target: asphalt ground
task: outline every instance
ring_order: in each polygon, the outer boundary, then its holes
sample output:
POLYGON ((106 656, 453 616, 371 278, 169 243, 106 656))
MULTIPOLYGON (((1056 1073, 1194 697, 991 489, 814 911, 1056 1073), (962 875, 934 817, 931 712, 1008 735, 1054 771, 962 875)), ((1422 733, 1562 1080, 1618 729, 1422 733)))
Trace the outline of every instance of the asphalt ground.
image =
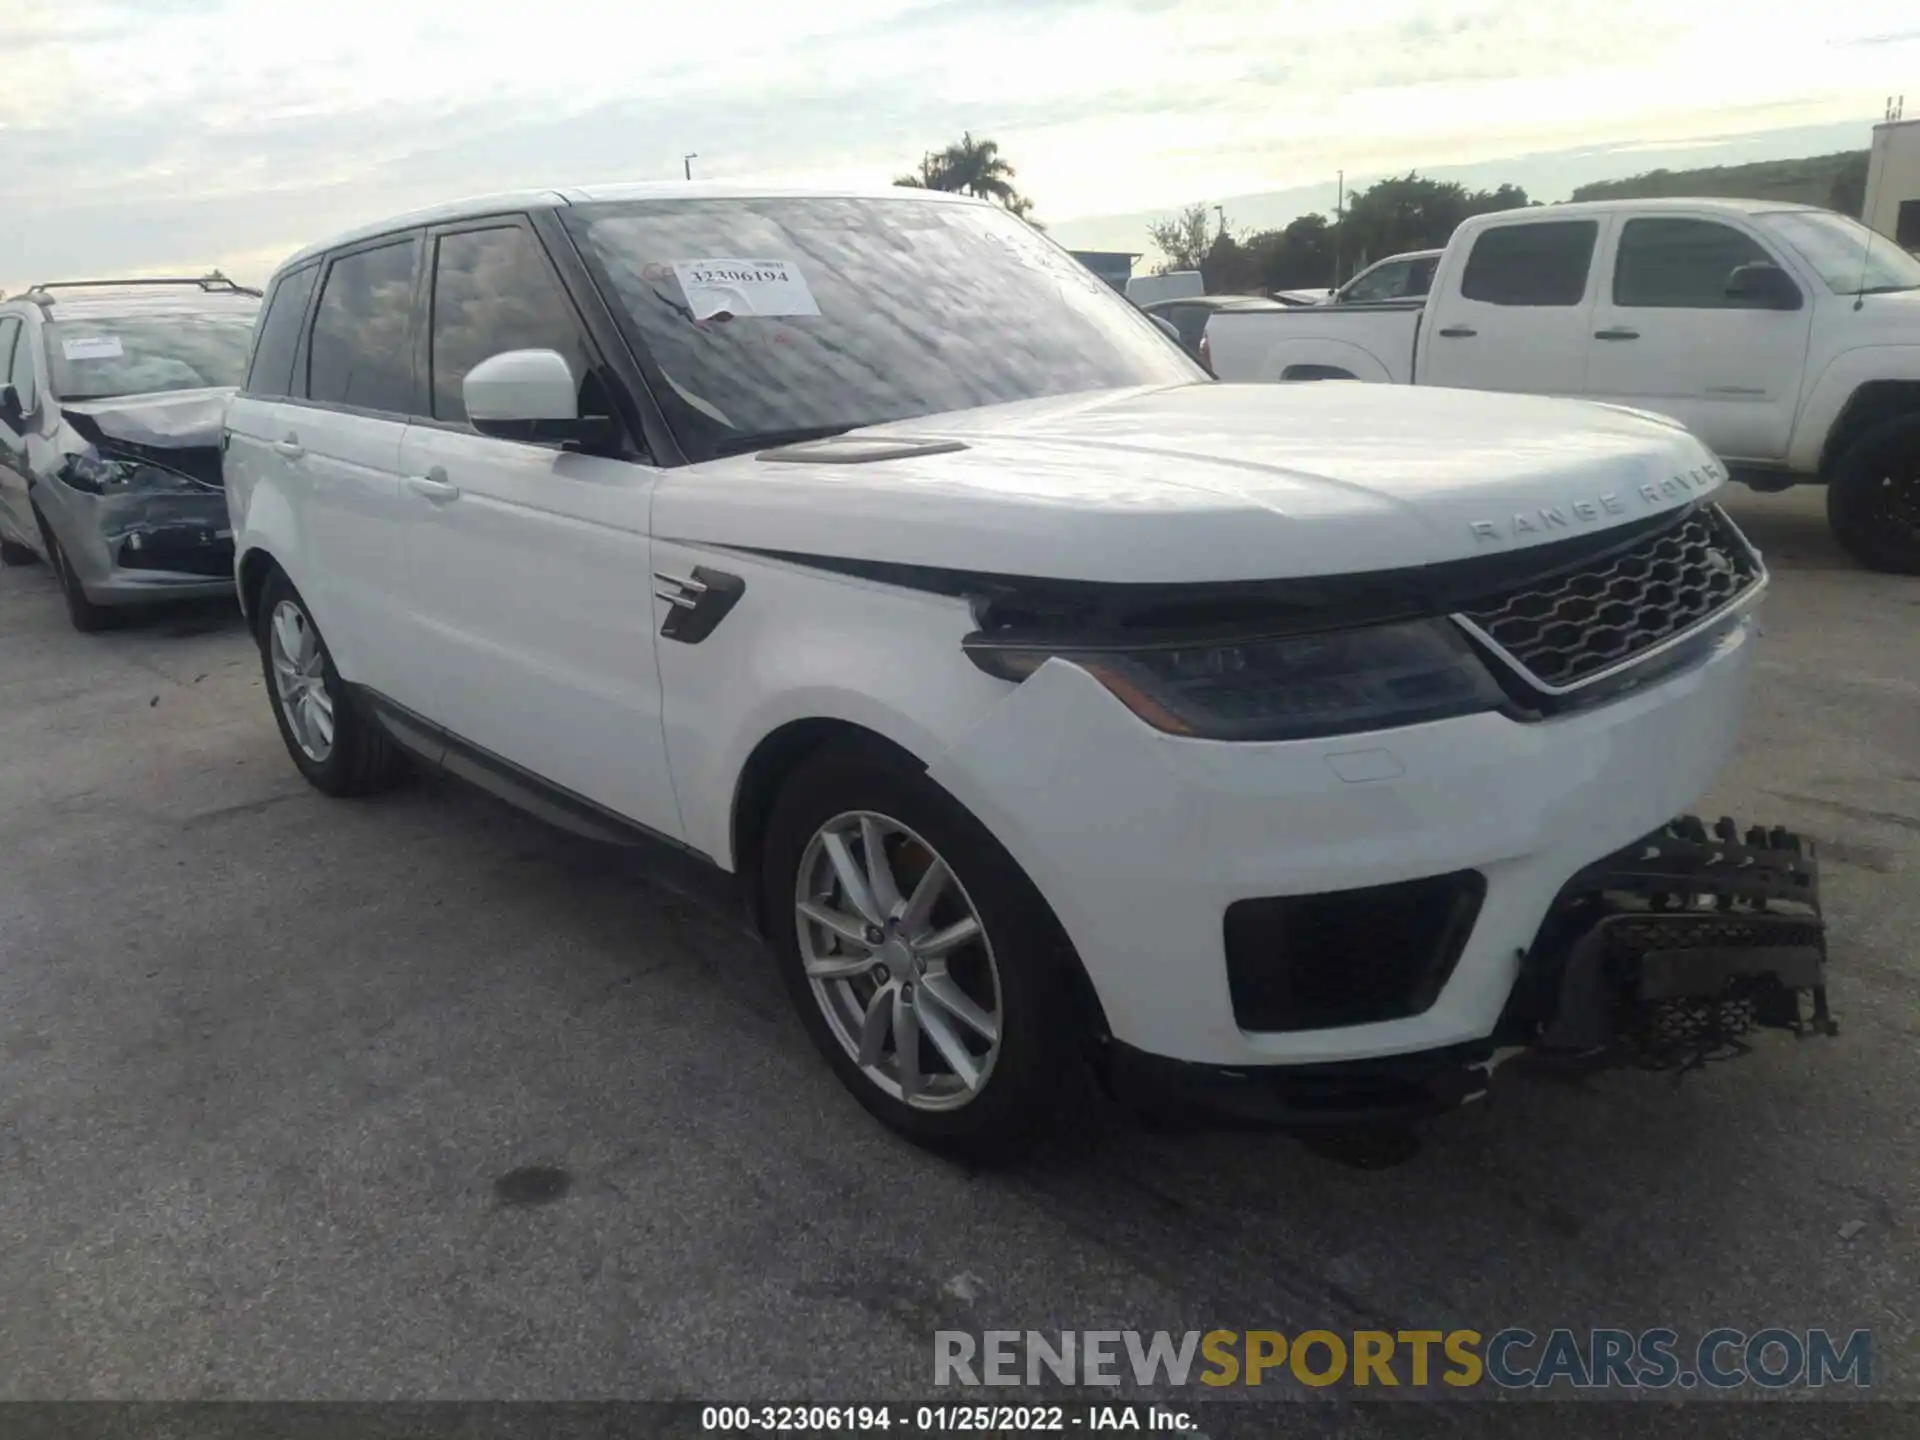
MULTIPOLYGON (((0 1398, 861 1399, 929 1394, 934 1330, 1628 1328, 1871 1328, 1877 1396, 1920 1398, 1920 581, 1861 573, 1827 539, 1818 493, 1742 494, 1731 505, 1776 569, 1754 698, 1742 748, 1702 812, 1799 827, 1821 842, 1839 1039, 1765 1039, 1751 1056, 1685 1078, 1619 1071, 1576 1084, 1504 1072, 1489 1102, 1441 1119, 1406 1164, 1374 1172, 1335 1163, 1277 1134, 1153 1131, 1103 1107, 1020 1169, 974 1174, 904 1146, 867 1118, 813 1052, 765 958, 734 924, 635 856, 563 835, 454 784, 419 782, 373 802, 333 802, 307 789, 282 750, 248 636, 225 606, 170 612, 97 637, 72 632, 44 567, 0 571, 0 1398)), ((1311 1392, 1341 1412, 1359 1391, 1311 1392)))

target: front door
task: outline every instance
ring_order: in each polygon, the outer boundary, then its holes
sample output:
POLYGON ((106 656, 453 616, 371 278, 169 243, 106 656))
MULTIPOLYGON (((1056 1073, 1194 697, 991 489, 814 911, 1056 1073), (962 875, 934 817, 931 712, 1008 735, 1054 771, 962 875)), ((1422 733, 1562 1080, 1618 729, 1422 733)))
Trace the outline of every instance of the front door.
POLYGON ((498 219, 432 235, 427 415, 409 427, 401 448, 402 489, 416 516, 408 566, 427 716, 464 741, 571 793, 672 838, 683 834, 666 760, 654 634, 649 515, 657 472, 633 461, 481 436, 467 424, 460 384, 474 364, 497 353, 532 348, 557 350, 582 380, 582 413, 608 413, 585 330, 535 234, 522 222, 498 219))
POLYGON ((1755 235, 1722 220, 1682 216, 1644 216, 1624 222, 1593 315, 1594 342, 1587 369, 1590 396, 1656 410, 1683 422, 1721 457, 1731 460, 1783 460, 1792 432, 1813 309, 1804 296, 1798 309, 1784 310, 1726 294, 1729 275, 1740 264, 1780 262, 1755 235))

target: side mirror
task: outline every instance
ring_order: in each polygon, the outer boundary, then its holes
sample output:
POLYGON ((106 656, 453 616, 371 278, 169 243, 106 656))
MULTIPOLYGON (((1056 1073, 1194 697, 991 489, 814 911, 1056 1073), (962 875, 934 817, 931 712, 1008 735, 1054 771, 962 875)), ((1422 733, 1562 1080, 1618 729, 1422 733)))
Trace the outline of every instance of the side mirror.
POLYGON ((1802 298, 1799 288, 1788 274, 1777 265, 1770 262, 1756 261, 1737 266, 1729 275, 1725 289, 1726 298, 1747 302, 1759 308, 1791 311, 1801 308, 1802 298))
POLYGON ((4 423, 13 430, 19 431, 24 428, 25 415, 16 386, 9 384, 0 388, 0 423, 4 423))
POLYGON ((1152 315, 1147 317, 1171 340, 1176 344, 1182 344, 1181 336, 1177 327, 1160 315, 1152 315))
POLYGON ((565 359, 556 350, 530 349, 497 354, 475 365, 463 379, 462 394, 469 421, 480 433, 495 438, 534 442, 601 442, 612 436, 612 423, 605 417, 580 417, 578 409, 579 385, 565 359))

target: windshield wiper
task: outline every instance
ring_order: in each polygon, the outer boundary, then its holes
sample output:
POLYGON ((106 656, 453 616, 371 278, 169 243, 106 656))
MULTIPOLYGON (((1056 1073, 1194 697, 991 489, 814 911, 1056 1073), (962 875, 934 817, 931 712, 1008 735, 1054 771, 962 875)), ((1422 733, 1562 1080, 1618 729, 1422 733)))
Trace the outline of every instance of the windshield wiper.
POLYGON ((1872 295, 1894 293, 1900 293, 1920 289, 1920 284, 1893 284, 1862 288, 1854 293, 1858 295, 1872 295))
POLYGON ((789 428, 721 438, 711 446, 714 456, 734 455, 833 437, 847 433, 858 427, 849 424, 789 428))

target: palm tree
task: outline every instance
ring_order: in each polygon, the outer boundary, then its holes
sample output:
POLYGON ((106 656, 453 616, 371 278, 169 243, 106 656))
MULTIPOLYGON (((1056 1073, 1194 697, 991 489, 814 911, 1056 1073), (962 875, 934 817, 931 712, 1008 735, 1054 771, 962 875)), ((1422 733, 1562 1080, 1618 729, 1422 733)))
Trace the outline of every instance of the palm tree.
POLYGON ((923 156, 918 171, 897 177, 892 183, 898 186, 959 192, 994 201, 1037 228, 1045 228, 1032 218, 1033 202, 1019 192, 1013 182, 1017 171, 1002 155, 997 142, 991 139, 975 140, 969 131, 957 142, 923 156))
POLYGON ((1002 156, 997 142, 991 139, 976 140, 966 131, 961 140, 948 146, 938 157, 945 182, 940 188, 963 191, 977 198, 990 199, 1009 206, 1021 197, 1012 182, 1016 174, 1014 167, 1002 156))

